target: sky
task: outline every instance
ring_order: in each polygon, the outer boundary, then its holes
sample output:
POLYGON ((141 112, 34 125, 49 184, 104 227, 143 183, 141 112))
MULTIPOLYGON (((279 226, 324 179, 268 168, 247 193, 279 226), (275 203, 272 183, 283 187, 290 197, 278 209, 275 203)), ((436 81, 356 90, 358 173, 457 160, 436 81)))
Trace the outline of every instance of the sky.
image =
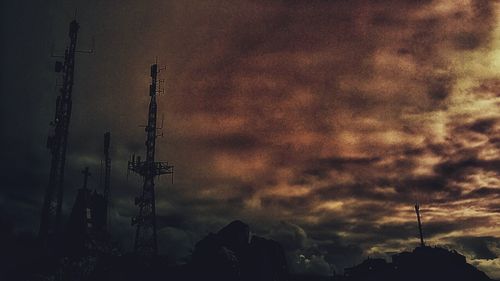
POLYGON ((164 93, 158 97, 159 115, 164 120, 163 137, 157 140, 157 159, 175 165, 174 184, 166 176, 157 183, 157 209, 160 253, 182 262, 199 239, 238 218, 248 224, 254 234, 277 240, 284 246, 293 271, 327 273, 357 264, 367 257, 383 257, 418 246, 418 233, 413 205, 420 202, 426 243, 452 248, 467 256, 468 261, 494 278, 500 278, 500 21, 500 0, 361 0, 263 1, 259 0, 213 1, 141 1, 123 0, 95 1, 2 1, 1 104, 2 160, 0 202, 1 220, 10 223, 12 233, 37 232, 44 190, 48 180, 49 153, 45 146, 60 79, 53 71, 54 55, 63 53, 67 40, 68 24, 75 16, 81 25, 78 48, 87 51, 95 41, 94 54, 77 54, 72 118, 70 130, 64 204, 64 212, 68 215, 77 189, 82 186, 81 170, 88 165, 91 170, 90 187, 101 190, 102 133, 112 131, 112 235, 130 251, 134 233, 129 221, 138 211, 132 202, 141 190, 141 178, 127 173, 127 162, 131 154, 144 155, 144 126, 147 117, 149 66, 157 60, 167 68, 160 73, 164 93))

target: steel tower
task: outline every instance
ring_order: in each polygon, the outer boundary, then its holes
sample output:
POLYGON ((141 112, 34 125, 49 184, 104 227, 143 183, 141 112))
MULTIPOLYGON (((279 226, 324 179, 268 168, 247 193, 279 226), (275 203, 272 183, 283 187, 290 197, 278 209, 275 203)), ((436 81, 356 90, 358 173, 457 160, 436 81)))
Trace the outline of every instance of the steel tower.
POLYGON ((46 142, 51 154, 51 159, 49 181, 46 191, 42 210, 42 214, 39 232, 39 238, 44 248, 54 250, 55 243, 61 231, 61 221, 62 205, 64 186, 64 174, 69 126, 71 116, 72 102, 72 91, 74 79, 75 56, 77 39, 79 25, 75 20, 70 23, 69 36, 70 42, 66 49, 64 57, 64 62, 56 62, 55 67, 55 72, 62 72, 63 83, 59 90, 60 94, 57 98, 56 103, 56 110, 54 119, 51 123, 53 131, 46 142))
POLYGON ((145 161, 141 161, 140 157, 132 156, 132 160, 128 162, 128 170, 136 173, 142 176, 144 180, 143 188, 141 196, 135 198, 135 204, 140 207, 138 216, 132 218, 132 225, 136 225, 136 233, 134 245, 134 252, 139 255, 144 256, 153 256, 157 254, 156 212, 155 207, 155 193, 154 189, 155 181, 155 177, 165 174, 173 174, 173 167, 166 162, 155 162, 155 149, 157 133, 157 107, 156 96, 159 91, 157 78, 159 71, 157 64, 152 64, 151 69, 150 100, 147 126, 145 128, 147 138, 145 143, 146 147, 146 157, 145 161))

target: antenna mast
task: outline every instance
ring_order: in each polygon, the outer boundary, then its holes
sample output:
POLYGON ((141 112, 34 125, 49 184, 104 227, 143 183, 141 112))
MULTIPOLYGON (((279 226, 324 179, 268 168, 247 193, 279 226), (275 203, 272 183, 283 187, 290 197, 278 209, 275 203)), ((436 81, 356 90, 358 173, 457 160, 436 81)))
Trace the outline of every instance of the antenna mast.
POLYGON ((84 177, 83 189, 87 189, 88 177, 92 175, 91 174, 89 171, 89 167, 85 167, 83 171, 82 169, 82 175, 83 173, 84 177))
POLYGON ((146 161, 141 161, 140 157, 133 157, 128 163, 128 170, 136 173, 142 176, 144 180, 142 195, 135 198, 135 204, 139 206, 139 213, 137 217, 132 218, 132 225, 137 225, 134 247, 134 253, 144 256, 153 256, 157 254, 156 214, 155 203, 154 181, 155 177, 164 174, 173 174, 173 167, 166 162, 155 162, 155 149, 157 133, 157 107, 156 96, 158 92, 158 81, 157 77, 159 72, 158 66, 155 62, 151 67, 150 104, 149 103, 148 123, 145 129, 147 135, 146 146, 146 161))
POLYGON ((107 227, 108 221, 108 215, 109 199, 110 187, 111 165, 111 161, 109 149, 110 145, 110 132, 106 132, 104 135, 104 158, 105 166, 104 187, 104 194, 105 206, 104 217, 105 215, 104 221, 105 225, 103 226, 107 227))
POLYGON ((420 207, 418 203, 416 203, 415 206, 415 208, 417 219, 419 231, 420 241, 420 245, 421 247, 425 247, 425 246, 422 229, 420 214, 420 207))
POLYGON ((54 249, 55 244, 61 231, 61 220, 63 193, 64 175, 69 124, 71 115, 72 103, 72 91, 74 79, 75 56, 77 39, 79 25, 74 19, 70 24, 69 34, 70 42, 66 49, 64 57, 64 63, 57 61, 55 65, 55 72, 62 72, 63 84, 59 90, 61 94, 57 97, 56 104, 56 110, 54 120, 51 124, 53 128, 53 133, 48 137, 47 144, 51 154, 51 162, 48 187, 47 185, 43 206, 41 221, 39 232, 39 239, 45 249, 54 249))

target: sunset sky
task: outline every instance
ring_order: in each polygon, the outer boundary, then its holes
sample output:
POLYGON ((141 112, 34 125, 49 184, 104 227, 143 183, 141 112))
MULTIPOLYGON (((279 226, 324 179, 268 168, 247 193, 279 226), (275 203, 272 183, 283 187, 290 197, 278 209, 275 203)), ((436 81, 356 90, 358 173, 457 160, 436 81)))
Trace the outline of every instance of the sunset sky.
POLYGON ((138 212, 133 203, 141 188, 141 180, 135 175, 127 175, 127 161, 132 153, 143 155, 148 101, 149 67, 156 59, 167 68, 159 74, 166 94, 159 96, 159 116, 164 115, 164 136, 157 141, 158 158, 176 166, 173 186, 166 176, 157 184, 157 206, 160 252, 180 261, 200 238, 237 218, 249 224, 253 233, 282 242, 294 270, 329 274, 329 265, 338 272, 369 257, 383 257, 418 246, 418 233, 413 206, 417 200, 421 205, 424 235, 428 244, 450 247, 467 256, 468 261, 495 278, 500 278, 500 0, 357 0, 269 1, 260 0, 208 1, 148 1, 122 0, 96 1, 23 1, 2 4, 1 100, 2 163, 0 201, 0 220, 13 222, 13 232, 37 232, 44 190, 48 181, 49 151, 44 147, 55 108, 57 76, 53 71, 52 51, 61 55, 67 42, 68 25, 75 15, 81 26, 78 45, 81 50, 89 49, 95 37, 95 54, 77 54, 64 203, 66 216, 83 181, 80 172, 86 165, 92 169, 91 187, 99 190, 103 132, 112 133, 112 234, 130 251, 134 235, 129 219, 138 212))

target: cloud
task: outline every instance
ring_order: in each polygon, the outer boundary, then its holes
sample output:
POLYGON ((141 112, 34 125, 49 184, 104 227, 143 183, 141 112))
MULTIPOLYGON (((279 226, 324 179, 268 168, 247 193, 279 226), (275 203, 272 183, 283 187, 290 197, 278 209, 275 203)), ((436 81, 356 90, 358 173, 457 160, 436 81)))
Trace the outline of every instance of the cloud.
POLYGON ((498 251, 500 246, 500 242, 499 238, 495 237, 462 237, 456 238, 454 240, 456 244, 460 245, 463 250, 470 255, 475 259, 480 259, 493 260, 498 258, 498 251))
POLYGON ((309 244, 308 238, 304 230, 300 227, 296 225, 289 223, 285 222, 281 222, 279 225, 272 228, 268 236, 273 239, 281 243, 283 247, 286 251, 294 251, 308 247, 308 242, 309 244))
POLYGON ((186 262, 190 257, 192 251, 196 242, 197 241, 193 241, 194 235, 187 232, 181 229, 176 228, 172 227, 165 227, 158 230, 158 240, 159 250, 164 253, 168 253, 167 255, 170 261, 174 263, 179 263, 186 262))
MULTIPOLYGON (((122 1, 120 10, 112 1, 96 3, 89 13, 87 3, 76 1, 82 26, 81 47, 94 31, 97 45, 94 57, 78 57, 66 177, 65 207, 68 211, 81 184, 80 170, 87 165, 94 171, 90 186, 99 189, 102 133, 111 129, 113 154, 112 195, 116 235, 130 248, 133 232, 128 220, 138 212, 132 202, 142 187, 141 179, 131 174, 126 181, 126 163, 130 154, 143 154, 145 134, 139 126, 146 121, 149 64, 157 54, 168 69, 161 73, 166 94, 158 99, 160 114, 165 114, 164 136, 157 141, 157 158, 175 165, 174 185, 162 178, 157 183, 158 222, 164 239, 180 246, 162 249, 183 257, 193 241, 237 218, 249 222, 256 231, 278 239, 295 258, 304 256, 303 270, 326 272, 326 264, 333 264, 338 271, 359 261, 364 255, 386 255, 417 244, 413 208, 414 201, 421 201, 425 232, 430 242, 439 243, 464 236, 497 238, 498 196, 499 145, 498 104, 500 85, 496 63, 498 59, 498 4, 489 0, 445 1, 241 1, 122 1)), ((17 28, 1 30, 7 41, 2 57, 2 92, 11 93, 2 101, 2 154, 10 169, 3 179, 0 201, 11 215, 17 217, 16 228, 35 230, 48 173, 48 154, 44 146, 55 98, 48 37, 55 37, 62 47, 68 20, 59 6, 42 7, 21 23, 16 16, 30 10, 19 4, 2 20, 17 28), (44 21, 54 17, 54 24, 44 21)), ((484 265, 489 253, 467 239, 452 241, 480 251, 474 260, 484 265)))
POLYGON ((310 274, 324 275, 326 276, 331 274, 332 272, 330 264, 326 262, 323 256, 312 255, 309 259, 303 255, 299 255, 297 260, 291 262, 291 267, 294 273, 298 273, 305 274, 303 273, 310 274))

